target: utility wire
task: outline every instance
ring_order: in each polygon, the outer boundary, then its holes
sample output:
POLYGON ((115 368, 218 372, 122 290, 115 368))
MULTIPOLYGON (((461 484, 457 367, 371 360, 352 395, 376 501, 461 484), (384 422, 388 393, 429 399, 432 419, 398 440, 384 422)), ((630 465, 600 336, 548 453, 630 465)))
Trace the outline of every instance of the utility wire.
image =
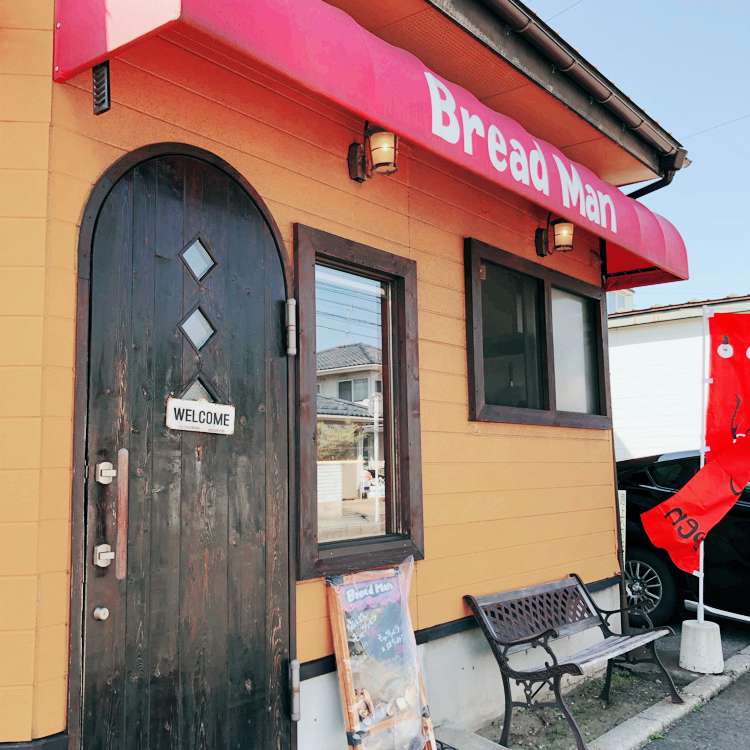
MULTIPOLYGON (((704 129, 698 130, 683 137, 684 140, 708 133, 720 128, 731 125, 750 118, 750 112, 738 117, 717 123, 704 129)), ((544 19, 547 22, 571 10, 584 2, 584 0, 577 0, 544 19)))
POLYGON ((356 323, 362 325, 368 325, 380 329, 382 325, 378 322, 374 322, 333 313, 324 311, 318 311, 318 315, 339 319, 351 323, 356 323))
POLYGON ((729 120, 723 121, 704 129, 692 133, 684 137, 685 140, 710 132, 716 129, 730 125, 746 119, 750 118, 750 112, 741 116, 729 120))
POLYGON ((381 303, 377 301, 374 306, 367 307, 366 301, 356 299, 352 301, 348 300, 344 300, 339 296, 332 298, 322 295, 319 291, 315 298, 318 303, 322 302, 348 308, 355 308, 359 311, 378 316, 381 316, 381 303))
POLYGON ((578 0, 570 5, 563 8, 545 19, 543 19, 547 22, 580 5, 584 0, 578 0))
POLYGON ((322 281, 316 279, 316 288, 322 288, 333 293, 374 301, 382 296, 378 293, 372 293, 344 288, 322 281))
MULTIPOLYGON (((344 334, 355 341, 351 343, 358 343, 363 339, 365 339, 382 344, 381 338, 373 336, 360 332, 355 332, 325 325, 318 323, 316 327, 321 329, 344 334)), ((334 346, 339 346, 342 344, 334 344, 334 346)))

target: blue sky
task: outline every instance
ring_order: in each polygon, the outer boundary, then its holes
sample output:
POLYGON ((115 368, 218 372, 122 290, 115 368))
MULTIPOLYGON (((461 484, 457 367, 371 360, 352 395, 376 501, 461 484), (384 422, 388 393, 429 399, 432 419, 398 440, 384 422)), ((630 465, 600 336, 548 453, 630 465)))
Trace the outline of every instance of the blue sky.
POLYGON ((692 276, 689 281, 637 289, 635 302, 639 307, 750 292, 750 88, 750 2, 735 0, 578 0, 526 0, 531 8, 618 87, 685 145, 693 164, 676 175, 672 185, 640 200, 672 221, 682 233, 688 248, 692 276), (743 120, 700 134, 696 133, 725 121, 745 116, 743 120))

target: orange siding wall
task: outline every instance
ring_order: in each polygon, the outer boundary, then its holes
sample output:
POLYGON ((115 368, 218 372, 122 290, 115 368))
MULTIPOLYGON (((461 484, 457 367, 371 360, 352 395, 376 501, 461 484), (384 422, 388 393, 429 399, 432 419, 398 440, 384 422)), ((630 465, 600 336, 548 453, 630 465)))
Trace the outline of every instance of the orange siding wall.
POLYGON ((0 593, 0 741, 25 740, 59 731, 65 724, 67 653, 70 463, 73 356, 73 272, 70 236, 59 256, 47 241, 54 234, 48 222, 49 173, 48 168, 51 102, 52 0, 1 0, 0 5, 0 593))
POLYGON ((0 740, 24 740, 57 732, 65 725, 68 605, 70 460, 73 365, 73 265, 69 250, 58 255, 48 239, 54 234, 47 220, 49 191, 49 144, 52 91, 52 0, 13 2, 0 2, 0 239, 0 470, 0 740))
MULTIPOLYGON (((230 63, 211 51, 187 52, 176 39, 153 38, 128 50, 112 63, 113 109, 101 118, 91 115, 90 75, 52 87, 50 125, 49 32, 27 32, 34 41, 33 55, 20 37, 9 52, 18 66, 31 66, 39 103, 21 91, 20 75, 0 76, 4 119, 11 100, 15 119, 36 121, 22 128, 21 147, 0 145, 0 180, 2 228, 0 296, 0 326, 16 345, 0 347, 0 483, 0 586, 17 586, 18 609, 10 618, 0 609, 0 664, 15 659, 19 666, 8 694, 0 671, 0 741, 64 729, 64 693, 57 673, 47 675, 46 656, 67 648, 67 559, 69 498, 76 242, 83 208, 95 181, 114 160, 134 148, 158 141, 179 141, 210 149, 242 172, 267 203, 292 254, 292 222, 309 224, 416 260, 418 273, 426 559, 418 565, 413 597, 416 628, 422 628, 464 616, 461 595, 532 583, 575 570, 590 580, 608 577, 617 571, 611 442, 609 431, 472 423, 467 418, 467 372, 464 309, 463 238, 469 235, 532 259, 534 230, 545 218, 542 212, 522 200, 454 170, 448 163, 404 145, 399 174, 358 185, 348 179, 344 160, 348 144, 361 133, 362 123, 343 111, 255 70, 230 63), (43 705, 54 722, 30 721, 32 698, 43 705), (62 548, 66 565, 48 573, 48 544, 56 561, 62 548), (45 659, 34 672, 34 647, 45 659), (39 561, 27 554, 39 542, 39 561), (9 697, 19 709, 4 710, 9 697)), ((332 652, 321 581, 298 584, 298 651, 303 662, 332 652)), ((596 240, 579 232, 574 253, 546 261, 556 269, 596 284, 600 268, 596 240)), ((38 12, 12 4, 17 17, 39 24, 38 12)), ((3 64, 9 53, 4 31, 0 43, 3 64)))

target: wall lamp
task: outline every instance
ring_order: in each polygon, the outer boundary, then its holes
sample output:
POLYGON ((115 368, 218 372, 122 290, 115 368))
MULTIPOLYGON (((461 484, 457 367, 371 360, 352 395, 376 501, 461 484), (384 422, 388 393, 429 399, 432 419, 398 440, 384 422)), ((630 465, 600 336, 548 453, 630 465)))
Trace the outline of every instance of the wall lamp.
POLYGON ((556 219, 550 222, 551 214, 547 215, 546 227, 542 228, 537 228, 535 232, 535 247, 538 256, 543 257, 550 255, 555 252, 568 252, 573 250, 574 224, 564 219, 556 219), (552 231, 552 246, 550 246, 550 228, 552 231))
POLYGON ((374 173, 391 174, 397 171, 398 141, 398 136, 394 133, 373 125, 365 123, 363 144, 355 142, 350 144, 347 158, 350 179, 362 183, 374 173))

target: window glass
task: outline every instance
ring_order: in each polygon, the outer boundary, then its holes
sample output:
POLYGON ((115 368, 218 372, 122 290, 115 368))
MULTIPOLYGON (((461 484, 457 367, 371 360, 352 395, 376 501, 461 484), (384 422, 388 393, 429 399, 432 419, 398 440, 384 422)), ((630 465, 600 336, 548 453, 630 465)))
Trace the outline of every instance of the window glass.
POLYGON ((486 261, 483 266, 482 281, 482 310, 485 401, 489 404, 536 409, 545 409, 543 365, 543 327, 540 320, 541 286, 539 280, 486 261))
POLYGON ((601 289, 470 238, 466 244, 467 319, 469 406, 469 419, 482 421, 586 427, 601 429, 612 427, 600 378, 603 355, 600 324, 603 296, 601 289))
POLYGON ((368 381, 365 377, 364 379, 355 379, 353 382, 353 400, 357 402, 367 399, 369 395, 368 388, 368 381))
POLYGON ((193 400, 197 401, 204 400, 210 402, 214 400, 206 387, 200 378, 196 378, 191 384, 183 393, 180 398, 187 400, 193 400))
POLYGON ((344 400, 348 401, 352 401, 352 380, 347 380, 345 381, 339 381, 338 386, 338 398, 344 400))
POLYGON ((600 412, 599 399, 596 329, 594 317, 594 305, 588 298, 552 287, 551 293, 554 354, 555 391, 557 410, 593 414, 600 412))
POLYGON ((383 535, 388 532, 393 480, 393 450, 389 443, 391 417, 388 394, 368 390, 369 378, 383 380, 383 368, 389 361, 389 344, 383 319, 389 315, 389 285, 378 280, 317 264, 315 278, 316 311, 317 407, 317 476, 318 542, 323 543, 383 535), (353 375, 347 378, 347 368, 353 375))
POLYGON ((653 480, 645 469, 633 470, 618 473, 618 481, 621 489, 626 488, 629 486, 644 485, 651 485, 653 480))
POLYGON ((196 308, 190 314, 180 325, 183 332, 194 346, 196 350, 200 350, 214 334, 215 330, 203 313, 200 308, 196 308))
POLYGON ((299 387, 305 401, 316 398, 316 409, 299 409, 298 575, 304 580, 400 563, 408 554, 420 559, 424 554, 420 437, 417 313, 417 266, 413 260, 296 223, 294 233, 299 323, 300 351, 309 353, 298 360, 299 387))
POLYGON ((677 490, 683 487, 691 477, 696 474, 699 469, 699 458, 689 458, 683 460, 660 463, 654 463, 649 470, 654 482, 659 486, 677 490))
POLYGON ((205 276, 216 264, 204 245, 198 237, 182 254, 182 258, 194 276, 198 281, 202 280, 205 276))

